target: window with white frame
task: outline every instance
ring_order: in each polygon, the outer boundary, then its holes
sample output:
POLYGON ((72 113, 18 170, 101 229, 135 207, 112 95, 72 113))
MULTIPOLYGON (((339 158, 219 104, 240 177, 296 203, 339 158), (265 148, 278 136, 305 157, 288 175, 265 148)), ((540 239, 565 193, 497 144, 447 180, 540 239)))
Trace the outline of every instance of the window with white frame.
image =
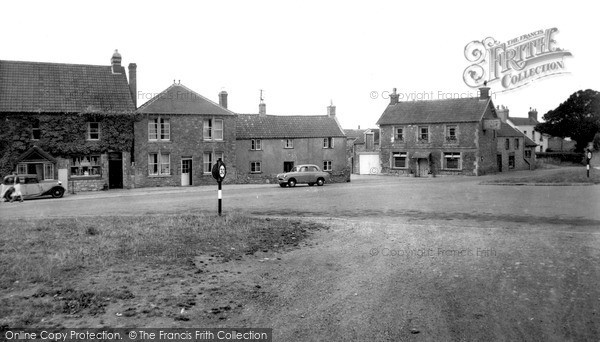
POLYGON ((41 133, 40 124, 39 120, 35 119, 32 124, 32 140, 39 140, 41 136, 41 133))
POLYGON ((251 139, 251 150, 261 150, 261 139, 251 139))
POLYGON ((420 126, 418 129, 418 141, 421 142, 428 142, 429 140, 429 127, 425 126, 420 126))
POLYGON ((27 164, 22 163, 17 165, 17 173, 20 174, 27 174, 28 172, 27 168, 27 164))
POLYGON ((54 178, 54 164, 49 163, 45 163, 44 166, 44 179, 47 180, 53 180, 54 178))
POLYGON ((87 140, 99 140, 100 134, 100 126, 99 122, 88 122, 87 133, 87 140))
POLYGON ((148 124, 148 140, 170 140, 170 124, 169 119, 158 117, 160 118, 155 118, 149 119, 148 124))
POLYGON ((328 137, 330 138, 324 138, 323 141, 323 148, 333 148, 334 146, 334 141, 332 137, 328 137))
POLYGON ((457 126, 455 125, 447 125, 446 128, 446 141, 451 143, 457 141, 457 126))
POLYGON ((323 162, 323 171, 332 171, 332 161, 328 160, 324 161, 323 162))
POLYGON ((397 141, 401 142, 404 141, 404 128, 402 127, 395 127, 394 132, 394 140, 397 141))
POLYGON ((163 176, 170 175, 170 154, 164 153, 148 153, 148 163, 149 175, 158 176, 163 176))
POLYGON ((101 176, 102 172, 100 155, 85 155, 83 156, 77 156, 71 158, 71 176, 101 176))
POLYGON ((461 154, 457 152, 444 152, 444 158, 443 163, 444 163, 443 167, 446 169, 460 169, 461 167, 461 154))
POLYGON ((407 166, 407 152, 393 152, 392 155, 392 168, 406 168, 407 166))
POLYGON ((223 135, 224 127, 222 119, 203 119, 203 140, 223 140, 223 135))
POLYGON ((293 148, 293 139, 286 139, 285 142, 284 148, 290 149, 293 148))
POLYGON ((261 162, 259 161, 252 161, 250 164, 250 169, 251 173, 261 173, 261 162))

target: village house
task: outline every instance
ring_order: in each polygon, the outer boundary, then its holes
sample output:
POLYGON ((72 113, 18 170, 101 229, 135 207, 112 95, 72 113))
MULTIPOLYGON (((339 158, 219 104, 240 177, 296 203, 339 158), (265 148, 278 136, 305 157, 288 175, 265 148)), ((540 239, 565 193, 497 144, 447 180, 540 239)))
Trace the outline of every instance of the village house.
POLYGON ((344 131, 347 137, 347 145, 349 157, 349 163, 353 174, 378 174, 380 171, 379 146, 379 129, 359 129, 345 129, 344 131))
POLYGON ((390 96, 390 102, 377 122, 381 130, 380 143, 380 156, 382 172, 388 174, 412 175, 424 177, 442 174, 473 175, 481 175, 497 171, 496 154, 496 132, 501 126, 487 87, 481 87, 479 98, 464 98, 437 100, 400 102, 395 89, 390 96))
MULTIPOLYGON (((210 184, 214 183, 211 173, 212 166, 219 158, 228 166, 228 174, 235 175, 236 155, 236 114, 227 109, 227 92, 223 91, 219 93, 219 104, 214 102, 191 90, 178 82, 173 84, 141 106, 137 111, 139 117, 134 126, 135 138, 135 187, 172 186, 184 186, 210 184)), ((233 182, 235 177, 226 177, 224 182, 233 182)))
POLYGON ((537 152, 544 152, 548 149, 550 136, 536 131, 535 127, 538 123, 538 113, 536 109, 530 108, 527 117, 510 117, 508 107, 504 106, 498 106, 496 111, 500 119, 528 137, 538 146, 537 152))
POLYGON ((327 107, 327 115, 313 116, 302 116, 266 115, 266 103, 261 101, 259 105, 259 114, 238 114, 237 118, 236 153, 236 161, 238 182, 245 183, 253 183, 276 182, 277 174, 290 171, 294 166, 302 164, 315 164, 325 171, 330 172, 332 181, 337 182, 349 181, 350 172, 346 156, 346 137, 337 120, 334 105, 327 107))
POLYGON ((535 153, 536 144, 526 136, 505 122, 501 122, 501 129, 497 131, 497 157, 498 171, 501 172, 516 170, 531 170, 535 169, 535 162, 536 158, 535 153))
POLYGON ((22 174, 37 174, 39 179, 58 179, 69 192, 129 187, 130 161, 133 140, 132 127, 136 88, 136 63, 129 64, 129 82, 124 68, 121 64, 122 56, 115 49, 110 65, 103 66, 97 65, 67 64, 0 60, 0 120, 2 124, 0 135, 0 173, 5 174, 15 171, 22 174))

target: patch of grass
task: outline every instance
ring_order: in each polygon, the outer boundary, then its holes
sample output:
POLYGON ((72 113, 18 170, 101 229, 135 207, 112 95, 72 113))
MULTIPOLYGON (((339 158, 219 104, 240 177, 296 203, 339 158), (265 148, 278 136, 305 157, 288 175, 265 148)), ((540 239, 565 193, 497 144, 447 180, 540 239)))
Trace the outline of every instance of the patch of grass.
POLYGON ((223 217, 193 214, 170 214, 148 216, 61 218, 57 219, 3 220, 0 238, 0 288, 7 288, 18 282, 58 282, 87 269, 102 268, 134 262, 189 265, 190 258, 204 253, 227 260, 265 249, 278 249, 297 244, 314 229, 322 229, 321 225, 286 219, 261 218, 235 213, 223 217))
POLYGON ((590 178, 587 177, 587 173, 585 168, 570 168, 566 170, 552 170, 545 173, 536 173, 530 176, 512 177, 498 179, 490 181, 486 183, 509 183, 513 184, 526 183, 537 183, 560 184, 579 183, 600 184, 600 170, 590 169, 590 178))

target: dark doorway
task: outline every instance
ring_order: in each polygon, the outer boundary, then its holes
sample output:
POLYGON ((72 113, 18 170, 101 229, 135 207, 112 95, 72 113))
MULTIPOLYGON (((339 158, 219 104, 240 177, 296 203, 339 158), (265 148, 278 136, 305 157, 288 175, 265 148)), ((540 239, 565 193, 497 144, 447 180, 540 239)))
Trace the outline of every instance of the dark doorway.
POLYGON ((121 153, 109 153, 109 188, 112 189, 119 188, 123 188, 123 172, 122 157, 121 153))
POLYGON ((501 172, 502 172, 502 156, 503 155, 499 154, 497 156, 497 161, 498 171, 501 172))
POLYGON ((294 166, 294 162, 292 161, 285 161, 284 164, 284 172, 290 172, 294 166))

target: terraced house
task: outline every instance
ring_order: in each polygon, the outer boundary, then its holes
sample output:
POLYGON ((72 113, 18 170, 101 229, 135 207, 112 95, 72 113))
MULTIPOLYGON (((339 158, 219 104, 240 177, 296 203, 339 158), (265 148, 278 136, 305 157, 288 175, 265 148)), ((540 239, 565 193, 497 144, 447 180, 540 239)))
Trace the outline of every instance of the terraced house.
POLYGON ((130 161, 133 137, 133 114, 135 110, 136 78, 136 63, 129 64, 129 83, 125 69, 121 65, 122 57, 116 50, 109 65, 66 64, 19 61, 0 61, 0 121, 2 125, 0 132, 0 174, 7 174, 14 171, 20 173, 37 174, 39 179, 59 179, 69 191, 93 190, 128 187, 130 179, 130 161))
POLYGON ((497 149, 496 140, 500 122, 489 94, 489 88, 485 87, 480 89, 481 96, 477 98, 465 98, 441 100, 400 102, 395 89, 390 96, 390 102, 377 122, 380 128, 380 159, 383 173, 422 176, 432 176, 440 174, 479 175, 497 171, 496 153, 497 149))
MULTIPOLYGON (((141 106, 137 111, 139 117, 134 126, 135 138, 135 187, 166 186, 183 186, 207 184, 213 184, 214 180, 211 175, 211 167, 219 158, 228 165, 228 173, 235 175, 236 153, 235 149, 236 115, 227 109, 227 92, 219 93, 219 105, 179 83, 174 83, 165 90, 141 106)), ((234 181, 235 177, 226 177, 225 182, 234 181)))
POLYGON ((236 161, 238 181, 244 183, 276 182, 276 174, 289 171, 295 166, 301 164, 315 164, 330 174, 333 182, 344 182, 349 181, 350 173, 346 152, 346 137, 336 118, 335 106, 331 105, 327 109, 327 115, 311 116, 305 116, 266 115, 266 106, 262 101, 259 107, 259 114, 238 114, 236 145, 236 161))

